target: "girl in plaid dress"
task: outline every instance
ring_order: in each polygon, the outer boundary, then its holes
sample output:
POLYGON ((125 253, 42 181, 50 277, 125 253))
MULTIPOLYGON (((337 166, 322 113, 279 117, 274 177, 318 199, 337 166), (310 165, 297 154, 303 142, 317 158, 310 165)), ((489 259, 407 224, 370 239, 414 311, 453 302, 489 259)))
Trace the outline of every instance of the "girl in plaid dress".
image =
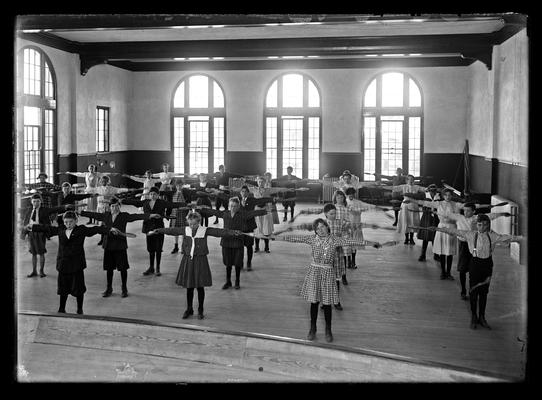
MULTIPOLYGON (((311 319, 311 325, 307 340, 314 340, 316 332, 316 324, 318 313, 318 306, 321 301, 324 305, 324 311, 326 326, 325 335, 326 341, 331 342, 333 338, 331 330, 331 304, 336 304, 339 300, 337 287, 335 283, 335 274, 333 269, 333 265, 336 257, 336 248, 347 245, 363 247, 369 242, 365 241, 340 238, 330 234, 329 225, 324 219, 318 218, 313 223, 312 227, 316 234, 314 235, 292 235, 276 236, 275 240, 285 241, 295 243, 304 243, 311 246, 312 254, 312 259, 303 282, 301 290, 301 296, 306 300, 311 303, 310 313, 311 319)), ((381 246, 378 242, 373 245, 376 249, 381 246)))
MULTIPOLYGON (((184 208, 175 208, 171 210, 170 218, 170 228, 183 228, 187 226, 186 219, 188 214, 188 210, 184 208)), ((174 179, 174 183, 176 190, 173 195, 172 201, 175 202, 187 203, 183 194, 182 188, 183 184, 182 179, 174 179)), ((175 241, 174 248, 171 253, 172 254, 178 253, 179 249, 178 245, 179 237, 177 234, 174 238, 175 241)))

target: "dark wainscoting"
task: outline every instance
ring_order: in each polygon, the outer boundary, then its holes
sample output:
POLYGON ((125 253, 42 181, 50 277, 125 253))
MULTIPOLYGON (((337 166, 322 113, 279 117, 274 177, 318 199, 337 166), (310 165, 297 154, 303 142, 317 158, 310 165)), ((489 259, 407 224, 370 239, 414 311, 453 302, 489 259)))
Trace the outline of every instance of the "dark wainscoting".
MULTIPOLYGON (((361 174, 362 158, 362 153, 345 153, 325 152, 321 152, 321 158, 320 171, 322 176, 327 173, 332 177, 336 177, 341 175, 344 170, 350 170, 352 174, 359 176, 361 174)), ((361 175, 359 179, 363 179, 361 175)))
POLYGON ((234 173, 249 175, 261 174, 265 172, 266 165, 265 152, 235 151, 228 151, 226 154, 226 162, 227 170, 234 173))
POLYGON ((463 153, 424 153, 423 160, 422 175, 433 177, 428 179, 427 183, 434 183, 438 186, 441 186, 441 181, 444 180, 447 184, 452 186, 461 192, 464 187, 464 176, 463 153))

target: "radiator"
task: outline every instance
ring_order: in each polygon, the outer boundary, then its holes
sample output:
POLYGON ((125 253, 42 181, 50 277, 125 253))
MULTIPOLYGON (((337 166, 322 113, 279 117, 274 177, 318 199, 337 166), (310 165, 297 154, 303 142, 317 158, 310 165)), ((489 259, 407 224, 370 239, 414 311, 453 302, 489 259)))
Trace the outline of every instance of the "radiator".
POLYGON ((331 202, 333 197, 333 195, 337 189, 333 186, 333 183, 339 181, 339 177, 324 177, 323 182, 324 180, 322 187, 322 200, 324 203, 327 202, 331 202))
MULTIPOLYGON (((492 205, 504 202, 508 202, 507 205, 492 208, 491 213, 508 212, 512 215, 509 217, 501 217, 491 221, 491 229, 497 233, 501 234, 518 235, 518 227, 519 219, 518 206, 516 203, 497 195, 492 195, 491 200, 492 205)), ((519 243, 513 242, 510 245, 510 257, 520 264, 522 263, 521 256, 521 247, 519 243)))

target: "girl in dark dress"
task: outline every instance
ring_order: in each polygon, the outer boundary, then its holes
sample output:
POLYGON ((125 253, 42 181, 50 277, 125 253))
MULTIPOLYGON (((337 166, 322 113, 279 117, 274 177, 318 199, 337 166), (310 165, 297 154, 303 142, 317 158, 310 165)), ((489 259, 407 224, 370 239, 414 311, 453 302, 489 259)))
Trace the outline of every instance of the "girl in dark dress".
POLYGON ((183 255, 176 280, 177 284, 187 289, 187 307, 182 317, 184 320, 193 314, 193 305, 194 287, 198 292, 198 319, 204 319, 203 309, 205 294, 205 287, 212 286, 212 277, 207 257, 209 251, 207 245, 207 236, 222 237, 237 236, 242 235, 241 231, 200 226, 202 216, 197 212, 190 212, 187 217, 188 225, 182 228, 178 227, 168 228, 159 228, 149 232, 148 235, 165 234, 184 237, 182 244, 182 253, 183 255))
MULTIPOLYGON (((434 231, 422 229, 418 231, 417 236, 418 239, 423 241, 422 246, 421 254, 418 261, 426 261, 426 253, 429 242, 433 243, 435 235, 434 231)), ((423 211, 419 226, 425 228, 432 226, 437 227, 440 221, 436 213, 434 213, 432 208, 428 207, 423 207, 423 211)), ((435 184, 431 184, 426 189, 426 201, 438 201, 442 200, 435 184)), ((439 261, 440 259, 437 255, 433 255, 435 260, 439 261)))

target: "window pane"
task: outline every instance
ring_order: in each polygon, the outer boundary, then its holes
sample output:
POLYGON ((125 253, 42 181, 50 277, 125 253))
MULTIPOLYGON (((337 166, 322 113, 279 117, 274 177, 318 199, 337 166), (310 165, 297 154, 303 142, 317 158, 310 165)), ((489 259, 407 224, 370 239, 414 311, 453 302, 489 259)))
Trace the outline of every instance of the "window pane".
POLYGON ((224 106, 224 98, 222 90, 216 82, 213 82, 213 106, 216 108, 223 108, 224 106))
POLYGON ((381 169, 381 173, 385 175, 394 175, 397 168, 402 168, 402 161, 403 121, 390 121, 382 119, 381 123, 382 137, 382 150, 381 169))
POLYGON ((177 116, 174 120, 174 173, 184 173, 184 118, 180 117, 179 119, 177 116))
POLYGON ((308 120, 308 176, 307 174, 308 179, 319 179, 319 161, 320 149, 319 140, 320 118, 311 117, 308 120))
POLYGON ((45 96, 49 98, 54 98, 54 89, 53 82, 51 74, 49 67, 47 63, 45 63, 45 96))
POLYGON ((421 142, 421 117, 410 117, 409 120, 409 152, 408 169, 408 173, 416 176, 420 175, 421 142))
POLYGON ((184 95, 185 85, 184 80, 178 87, 175 93, 174 100, 174 108, 184 108, 184 95))
POLYGON ((208 129, 209 125, 208 121, 190 121, 189 124, 190 129, 189 158, 190 174, 201 173, 209 173, 208 159, 209 137, 209 131, 208 129))
POLYGON ((289 74, 283 76, 283 107, 303 107, 303 76, 299 74, 289 74))
POLYGON ((266 172, 270 172, 274 178, 277 176, 277 118, 268 117, 266 120, 266 172))
POLYGON ((308 106, 311 107, 319 107, 320 105, 320 97, 317 89, 314 84, 310 79, 308 82, 308 106))
POLYGON ((420 107, 421 105, 421 96, 420 91, 418 87, 415 82, 411 79, 409 79, 409 106, 412 107, 420 107))
POLYGON ((367 107, 376 107, 376 79, 374 79, 368 87, 365 94, 364 101, 364 106, 367 107))
POLYGON ((27 126, 31 125, 36 126, 42 125, 41 124, 41 119, 40 117, 41 113, 41 109, 37 107, 32 107, 24 106, 23 114, 24 125, 27 126))
POLYGON ((294 172, 302 173, 303 169, 302 157, 303 155, 303 118, 295 119, 291 119, 283 118, 282 124, 283 126, 282 132, 283 138, 283 162, 282 168, 284 172, 288 166, 293 166, 294 172))
POLYGON ((208 108, 208 86, 209 80, 207 76, 199 75, 189 77, 189 108, 208 108))
POLYGON ((277 107, 277 94, 278 86, 277 82, 279 81, 274 81, 269 90, 268 91, 266 99, 266 107, 277 107))
POLYGON ((224 165, 224 118, 214 118, 214 159, 213 161, 214 171, 218 171, 219 165, 224 165))
MULTIPOLYGON (((376 173, 376 117, 364 117, 364 173, 376 173)), ((376 176, 372 175, 364 175, 363 180, 370 181, 374 181, 376 176)))
POLYGON ((403 106, 403 74, 399 73, 386 73, 382 75, 382 107, 399 107, 403 106))

